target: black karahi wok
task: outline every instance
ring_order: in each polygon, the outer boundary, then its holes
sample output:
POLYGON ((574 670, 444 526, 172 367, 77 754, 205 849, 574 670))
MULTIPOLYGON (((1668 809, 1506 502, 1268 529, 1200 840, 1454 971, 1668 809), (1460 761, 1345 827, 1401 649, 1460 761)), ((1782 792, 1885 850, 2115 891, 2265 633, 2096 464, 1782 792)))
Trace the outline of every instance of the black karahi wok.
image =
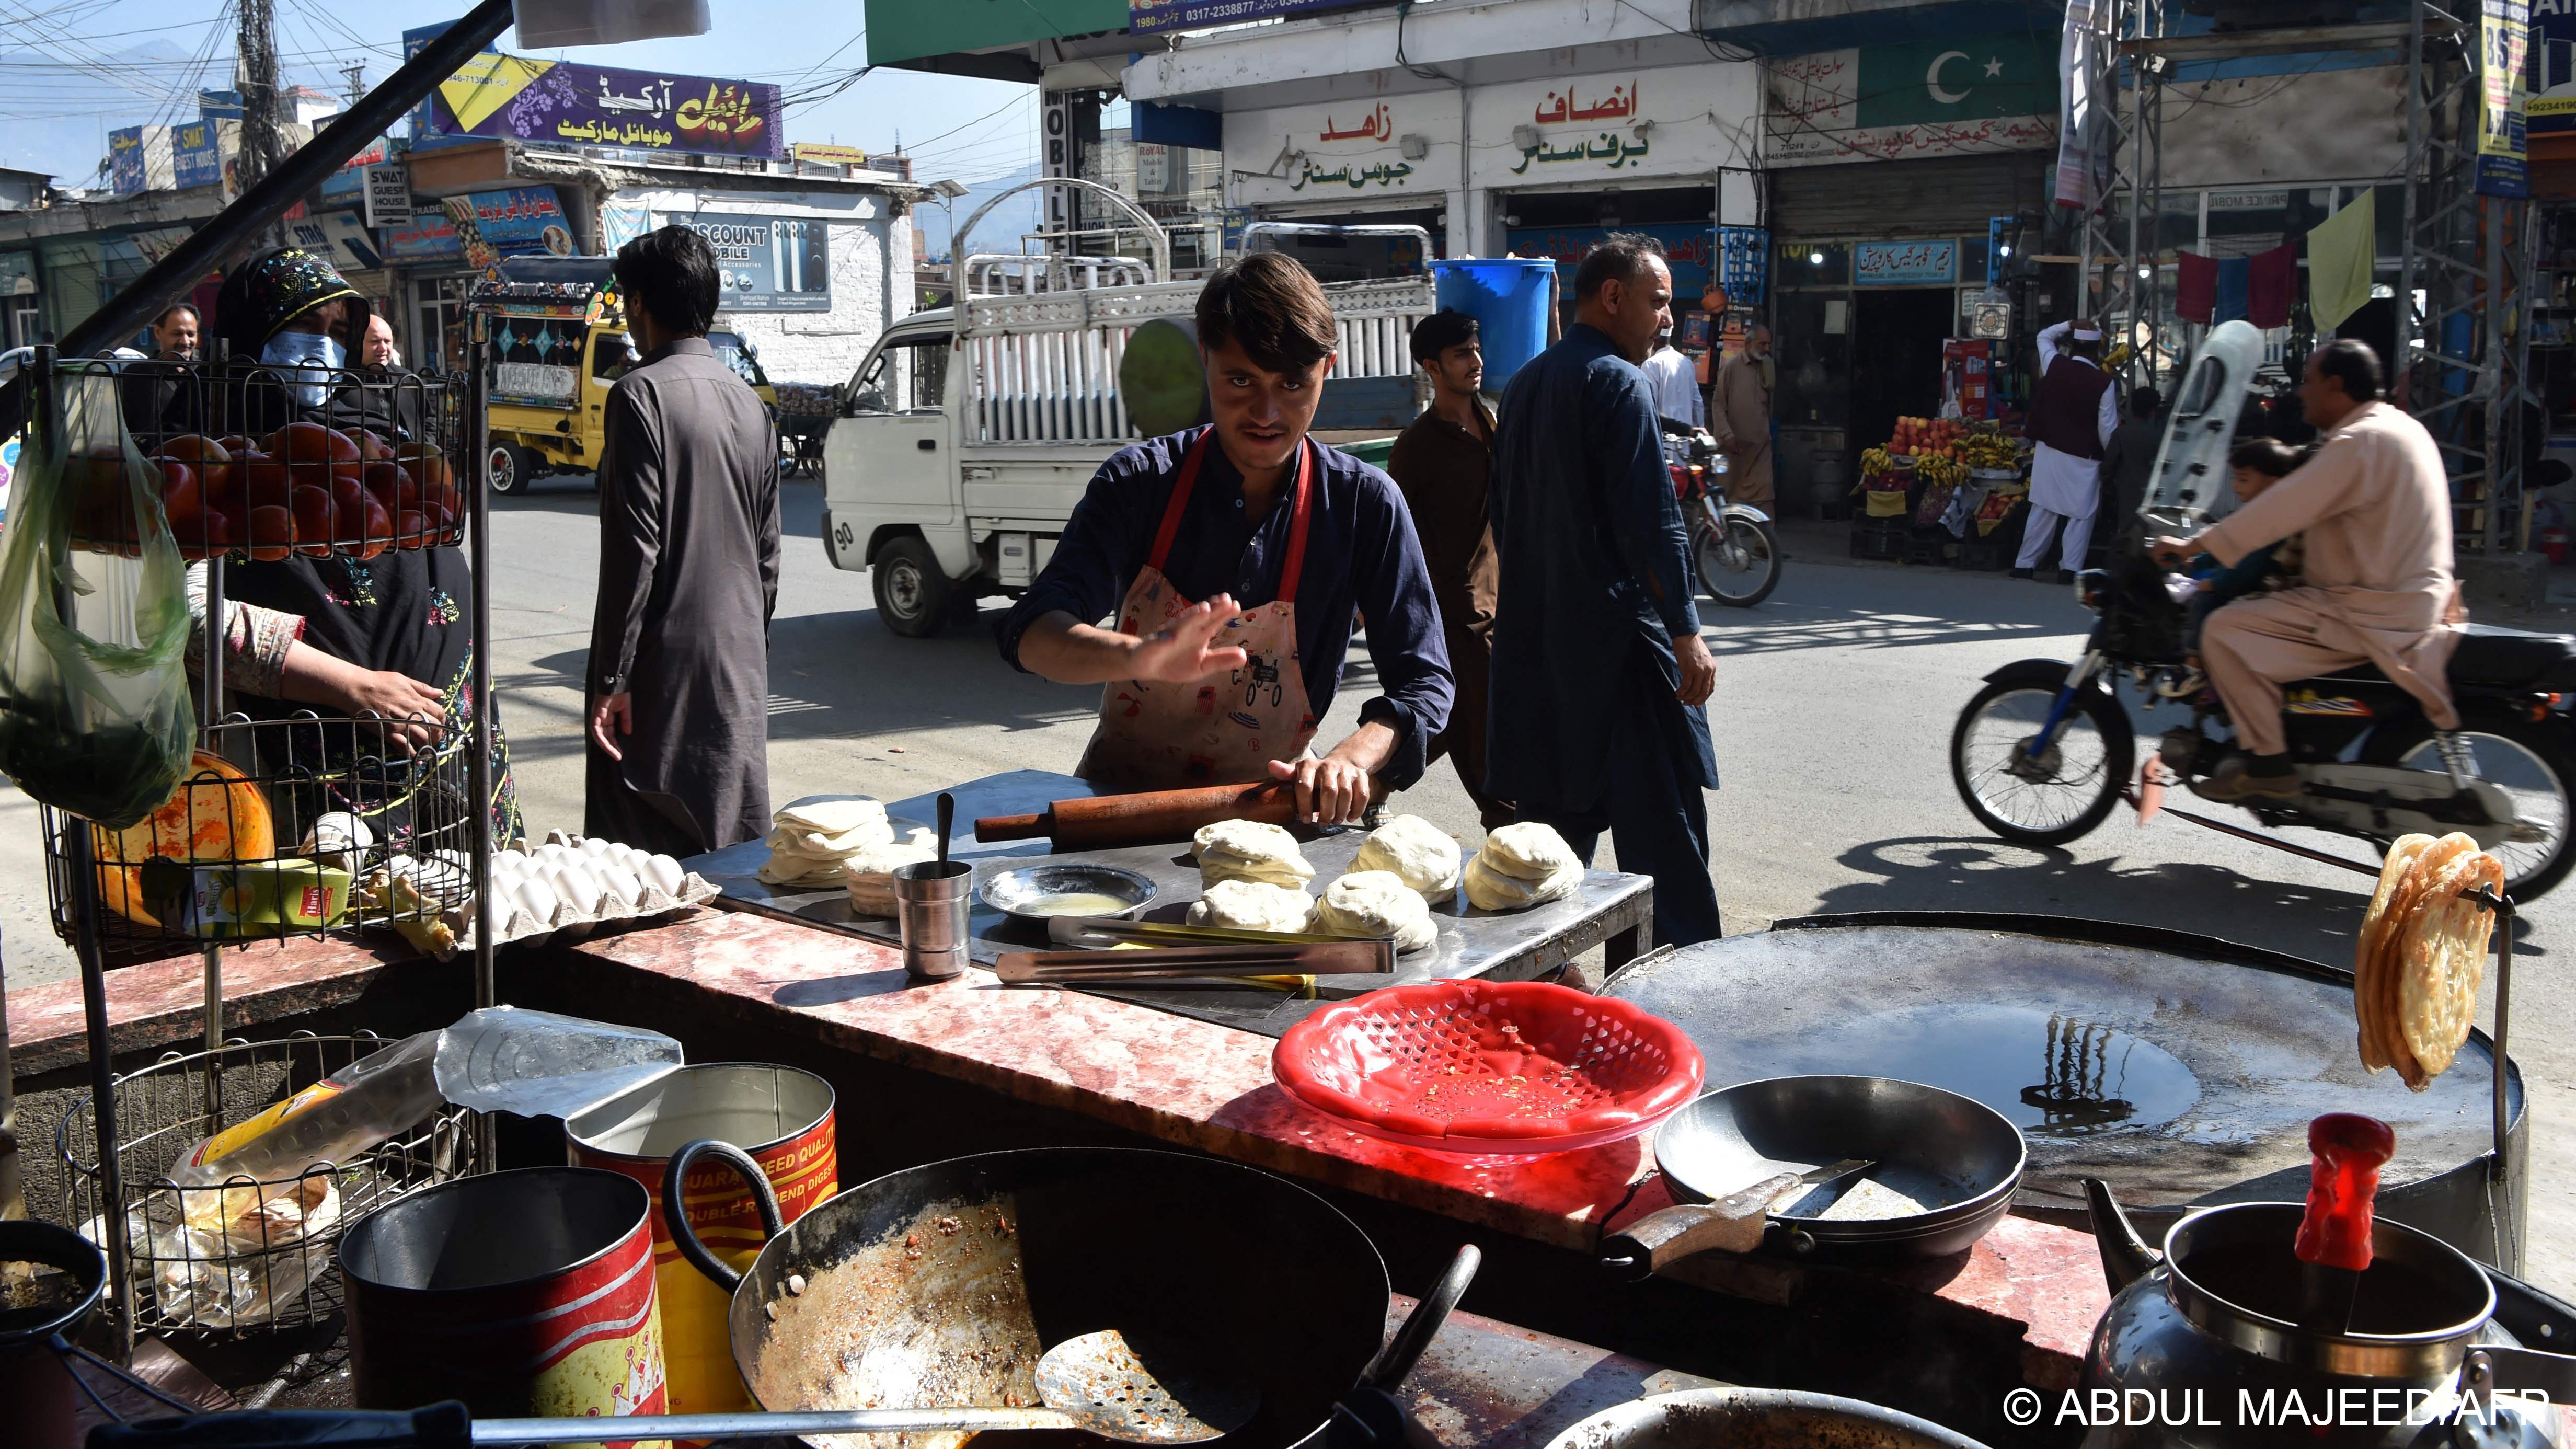
MULTIPOLYGON (((727 1323, 736 1366, 761 1409, 1038 1404, 1032 1371, 1044 1349, 1080 1335, 1114 1328, 1138 1344, 1172 1347, 1203 1373, 1258 1389, 1259 1411, 1223 1442, 1246 1449, 1285 1449, 1330 1424, 1342 1443, 1394 1444, 1403 1427, 1384 1391, 1402 1378, 1474 1274, 1469 1249, 1381 1355, 1390 1285, 1370 1239, 1337 1209, 1301 1187, 1259 1171, 1207 1158, 1140 1149, 1060 1148, 991 1153, 910 1168, 843 1191, 782 1229, 763 1174, 736 1149, 704 1140, 681 1147, 666 1168, 666 1219, 680 1253, 732 1295, 727 1323), (759 1197, 769 1237, 747 1273, 716 1259, 687 1227, 677 1186, 697 1161, 724 1161, 759 1197)), ((906 1449, 947 1449, 964 1435, 905 1435, 906 1449)))
POLYGON ((1648 1272, 1710 1248, 1726 1236, 1707 1207, 1773 1177, 1859 1157, 1880 1164, 1864 1176, 1926 1205, 1921 1213, 1853 1221, 1817 1220, 1794 1198, 1769 1215, 1760 1250, 1819 1261, 1867 1262, 1943 1256, 1968 1249, 2006 1214, 2027 1162, 2026 1140, 2008 1119, 1973 1099, 1935 1087, 1869 1076, 1791 1076, 1740 1083, 1701 1096, 1660 1125, 1655 1146, 1657 1164, 1676 1205, 1643 1217, 1604 1241, 1604 1263, 1618 1271, 1648 1272))

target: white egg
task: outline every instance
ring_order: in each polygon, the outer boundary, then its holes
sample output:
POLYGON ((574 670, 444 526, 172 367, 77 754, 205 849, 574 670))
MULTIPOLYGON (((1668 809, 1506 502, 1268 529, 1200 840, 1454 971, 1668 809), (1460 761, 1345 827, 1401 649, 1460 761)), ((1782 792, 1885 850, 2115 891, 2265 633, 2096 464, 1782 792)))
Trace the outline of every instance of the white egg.
POLYGON ((538 846, 534 853, 534 858, 541 862, 552 864, 559 864, 569 859, 576 858, 578 853, 559 843, 551 842, 538 846))
POLYGON ((675 858, 664 854, 656 854, 649 857, 645 877, 665 892, 676 898, 684 887, 685 873, 675 858))
POLYGON ((631 909, 641 899, 641 884, 633 872, 620 865, 611 864, 594 873, 604 895, 631 909))
POLYGON ((588 837, 583 840, 579 848, 583 855, 594 858, 603 855, 612 849, 616 843, 601 837, 588 837))
POLYGON ((483 931, 497 939, 507 925, 507 916, 516 906, 515 898, 505 898, 503 893, 496 891, 484 897, 481 915, 483 931))
POLYGON ((578 914, 586 917, 596 914, 602 894, 589 872, 577 869, 563 871, 557 886, 558 894, 578 914))
POLYGON ((528 857, 512 851, 497 851, 491 858, 490 874, 493 880, 515 882, 524 878, 530 863, 528 857))
POLYGON ((515 892, 520 904, 542 924, 551 924, 559 901, 553 889, 542 879, 533 879, 519 883, 515 892))

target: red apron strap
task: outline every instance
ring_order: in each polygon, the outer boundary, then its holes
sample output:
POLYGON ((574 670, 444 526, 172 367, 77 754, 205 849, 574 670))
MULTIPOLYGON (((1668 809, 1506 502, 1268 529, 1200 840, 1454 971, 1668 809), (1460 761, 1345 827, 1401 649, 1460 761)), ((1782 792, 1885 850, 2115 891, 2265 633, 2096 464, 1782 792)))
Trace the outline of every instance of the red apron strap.
POLYGON ((1301 578, 1311 516, 1311 494, 1312 452, 1316 446, 1310 439, 1301 439, 1298 454, 1296 489, 1293 498, 1293 514, 1290 540, 1281 574, 1278 595, 1279 601, 1294 605, 1301 578))
POLYGON ((1149 567, 1160 573, 1164 572, 1167 559, 1192 493, 1201 462, 1213 433, 1212 427, 1202 431, 1197 439, 1185 451, 1181 466, 1147 562, 1149 567))

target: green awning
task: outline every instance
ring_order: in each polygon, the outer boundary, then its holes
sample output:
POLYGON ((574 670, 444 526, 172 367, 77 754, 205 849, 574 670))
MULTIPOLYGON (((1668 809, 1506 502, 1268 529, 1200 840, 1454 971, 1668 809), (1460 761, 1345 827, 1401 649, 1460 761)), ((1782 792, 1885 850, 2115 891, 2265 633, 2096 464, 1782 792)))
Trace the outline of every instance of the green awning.
POLYGON ((982 0, 866 0, 868 63, 883 65, 1022 43, 1126 29, 1129 22, 1128 0, 982 0))

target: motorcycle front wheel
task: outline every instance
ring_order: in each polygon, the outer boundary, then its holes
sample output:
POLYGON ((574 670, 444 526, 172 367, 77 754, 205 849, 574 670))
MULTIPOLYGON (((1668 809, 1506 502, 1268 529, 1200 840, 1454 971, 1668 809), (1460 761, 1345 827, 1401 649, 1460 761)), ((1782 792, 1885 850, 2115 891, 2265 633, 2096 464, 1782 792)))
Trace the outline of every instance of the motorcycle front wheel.
POLYGON ((2132 772, 2133 737, 2118 702, 2097 688, 2082 689, 2046 750, 2031 751, 2063 686, 2025 678, 1994 681, 1970 701, 1954 729, 1949 757, 1955 786, 1971 814, 1985 827, 2006 840, 2029 846, 2057 846, 2081 837, 2106 820, 2132 772))
POLYGON ((1717 603, 1747 609, 1762 602, 1777 586, 1781 572, 1781 558, 1776 536, 1769 525, 1741 518, 1723 518, 1723 530, 1702 517, 1693 524, 1694 557, 1702 585, 1717 603))
MULTIPOLYGON (((2576 865, 2570 790, 2576 783, 2576 757, 2571 757, 2566 723, 2557 717, 2535 722, 2500 710, 2468 712, 2458 733, 2470 747, 2475 776, 2503 790, 2513 800, 2518 834, 2489 851, 2505 866, 2505 891, 2520 903, 2531 902, 2559 884, 2576 865)), ((2361 752, 2364 762, 2433 772, 2445 769, 2431 726, 2421 722, 2374 733, 2361 752)))

